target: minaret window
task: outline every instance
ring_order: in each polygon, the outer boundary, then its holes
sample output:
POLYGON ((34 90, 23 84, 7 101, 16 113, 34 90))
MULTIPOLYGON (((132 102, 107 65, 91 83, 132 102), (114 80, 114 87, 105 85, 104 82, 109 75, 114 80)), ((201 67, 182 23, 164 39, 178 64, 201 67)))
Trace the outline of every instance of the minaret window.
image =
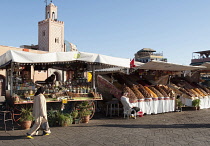
POLYGON ((42 36, 45 36, 45 31, 42 31, 42 36))
POLYGON ((55 17, 55 12, 52 12, 52 18, 54 21, 55 17))
POLYGON ((47 18, 50 18, 50 13, 48 11, 47 16, 47 18))
POLYGON ((59 38, 55 38, 55 43, 59 43, 59 38))

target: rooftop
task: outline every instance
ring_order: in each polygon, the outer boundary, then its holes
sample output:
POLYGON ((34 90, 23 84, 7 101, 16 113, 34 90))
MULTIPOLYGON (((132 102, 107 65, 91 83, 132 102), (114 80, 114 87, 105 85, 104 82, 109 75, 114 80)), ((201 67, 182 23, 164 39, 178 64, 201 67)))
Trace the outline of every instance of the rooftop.
POLYGON ((202 54, 206 53, 210 53, 210 50, 205 50, 207 51, 203 51, 193 52, 194 53, 198 53, 202 54))
POLYGON ((144 48, 138 51, 139 52, 156 52, 156 51, 150 48, 144 48))

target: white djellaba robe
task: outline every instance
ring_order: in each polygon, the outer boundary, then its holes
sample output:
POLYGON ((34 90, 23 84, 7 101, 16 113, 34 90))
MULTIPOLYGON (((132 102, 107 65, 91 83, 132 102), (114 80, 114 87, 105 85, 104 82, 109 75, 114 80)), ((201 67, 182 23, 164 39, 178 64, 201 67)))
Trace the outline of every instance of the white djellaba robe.
POLYGON ((33 115, 35 119, 35 122, 31 129, 29 130, 28 134, 33 135, 35 135, 37 131, 40 127, 43 128, 43 124, 45 128, 46 129, 43 129, 46 133, 51 133, 50 131, 48 122, 47 117, 47 113, 46 100, 43 94, 40 94, 34 97, 33 110, 33 115))

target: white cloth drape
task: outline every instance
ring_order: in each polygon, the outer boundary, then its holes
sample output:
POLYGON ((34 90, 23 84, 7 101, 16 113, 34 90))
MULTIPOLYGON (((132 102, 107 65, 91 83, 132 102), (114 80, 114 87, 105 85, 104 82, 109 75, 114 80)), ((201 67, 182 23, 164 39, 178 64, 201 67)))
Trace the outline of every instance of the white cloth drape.
POLYGON ((158 98, 154 98, 152 99, 153 105, 153 109, 152 113, 155 114, 159 113, 158 112, 158 98))
POLYGON ((184 105, 188 106, 192 106, 192 101, 195 99, 200 99, 201 103, 200 101, 200 109, 203 109, 210 108, 210 96, 206 96, 202 97, 195 97, 191 99, 183 97, 181 97, 181 100, 184 105))
POLYGON ((160 113, 171 112, 175 110, 175 99, 173 98, 165 97, 167 98, 162 97, 158 97, 160 98, 151 98, 139 99, 138 102, 134 103, 131 104, 134 106, 139 107, 142 112, 148 114, 158 114, 160 113))

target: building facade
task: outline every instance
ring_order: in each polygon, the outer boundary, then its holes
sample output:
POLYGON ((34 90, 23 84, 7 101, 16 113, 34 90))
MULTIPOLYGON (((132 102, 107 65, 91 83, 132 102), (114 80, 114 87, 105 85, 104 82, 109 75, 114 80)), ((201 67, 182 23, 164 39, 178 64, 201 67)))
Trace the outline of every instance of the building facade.
POLYGON ((205 50, 207 51, 201 51, 193 52, 192 55, 191 63, 190 65, 195 66, 199 66, 200 65, 205 66, 208 68, 198 71, 197 72, 197 73, 200 79, 201 84, 205 85, 206 86, 210 87, 210 50, 205 50))
POLYGON ((155 53, 156 51, 150 48, 144 48, 140 50, 136 53, 135 54, 135 61, 141 62, 144 63, 154 60, 157 61, 162 61, 167 62, 167 59, 163 57, 163 53, 155 53))
POLYGON ((207 51, 203 51, 193 52, 192 56, 193 58, 191 60, 191 64, 189 64, 195 66, 200 65, 206 62, 210 62, 210 50, 205 50, 207 51))

